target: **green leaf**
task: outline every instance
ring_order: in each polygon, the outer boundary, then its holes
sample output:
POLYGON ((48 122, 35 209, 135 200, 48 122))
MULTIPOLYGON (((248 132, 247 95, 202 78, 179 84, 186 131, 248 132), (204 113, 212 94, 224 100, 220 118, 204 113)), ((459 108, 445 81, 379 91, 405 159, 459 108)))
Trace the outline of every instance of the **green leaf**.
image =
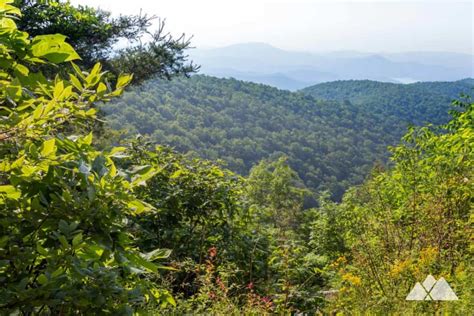
POLYGON ((82 243, 82 233, 77 234, 73 239, 72 242, 73 247, 77 247, 78 245, 82 243))
POLYGON ((176 302, 172 295, 171 294, 167 294, 169 295, 166 295, 166 302, 167 302, 173 306, 176 307, 176 302))
POLYGON ((89 134, 82 139, 82 143, 87 145, 91 145, 92 143, 93 136, 92 132, 92 130, 89 134))
POLYGON ((8 243, 8 242, 10 239, 10 237, 8 236, 2 236, 0 239, 0 249, 4 248, 8 243))
POLYGON ((83 90, 83 87, 80 81, 75 75, 71 74, 69 74, 70 78, 70 81, 75 88, 79 90, 83 90))
POLYGON ((150 262, 143 258, 139 255, 132 253, 128 252, 130 253, 125 253, 125 257, 130 260, 131 263, 139 268, 144 268, 148 270, 153 272, 157 272, 158 268, 159 267, 151 262, 150 262))
POLYGON ((13 68, 16 73, 21 75, 24 76, 28 76, 29 72, 29 70, 26 66, 17 63, 17 64, 14 65, 13 68))
POLYGON ((142 257, 147 260, 152 261, 159 259, 164 259, 168 258, 171 254, 172 251, 169 249, 156 249, 152 251, 145 254, 142 254, 142 257))
POLYGON ((8 199, 18 200, 21 196, 21 191, 17 190, 14 186, 10 185, 0 185, 0 196, 4 194, 5 194, 8 199))
POLYGON ((13 0, 3 0, 5 1, 0 1, 0 12, 4 14, 14 15, 21 16, 21 11, 17 7, 10 5, 10 3, 14 3, 13 0))
POLYGON ((180 169, 176 171, 170 176, 170 179, 175 179, 181 176, 184 172, 182 169, 180 169))
POLYGON ((131 184, 134 186, 142 186, 146 185, 146 181, 150 179, 155 175, 156 175, 158 171, 155 169, 151 167, 148 168, 143 170, 147 170, 145 172, 141 171, 139 172, 142 174, 135 175, 132 179, 132 180, 131 184))
POLYGON ((99 75, 100 71, 101 71, 102 67, 100 63, 96 63, 93 67, 91 71, 90 70, 90 74, 91 76, 95 76, 99 75))
POLYGON ((70 229, 68 223, 65 221, 61 219, 58 224, 58 227, 60 231, 64 234, 68 234, 70 233, 70 229))
POLYGON ((43 143, 42 147, 41 152, 40 152, 43 157, 47 157, 55 154, 57 149, 55 143, 55 139, 53 138, 48 140, 47 140, 43 143))
POLYGON ((152 206, 145 202, 138 200, 134 200, 128 203, 128 207, 133 210, 134 213, 138 215, 146 211, 152 210, 154 209, 152 206))
POLYGON ((53 95, 55 99, 60 99, 62 93, 64 89, 64 85, 63 81, 58 81, 54 88, 53 95))
POLYGON ((37 279, 38 283, 42 285, 46 284, 48 281, 48 279, 45 274, 40 274, 37 279))
POLYGON ((131 81, 133 77, 133 75, 127 75, 123 74, 121 75, 120 75, 117 81, 116 88, 119 89, 124 87, 128 85, 131 81))
POLYGON ((0 28, 2 31, 2 33, 5 32, 11 31, 9 32, 16 30, 17 28, 16 24, 13 19, 9 18, 6 18, 2 16, 2 17, 0 20, 0 28))
POLYGON ((64 237, 66 236, 60 235, 58 238, 58 239, 63 247, 64 248, 66 249, 69 248, 69 243, 68 243, 66 238, 64 237))
POLYGON ((130 157, 127 155, 123 153, 128 149, 125 147, 115 147, 110 151, 109 156, 109 157, 118 158, 125 158, 130 157))
POLYGON ((100 82, 97 88, 97 94, 101 97, 106 93, 107 89, 106 85, 104 83, 100 82))
POLYGON ((64 273, 64 268, 60 267, 58 269, 54 271, 51 275, 52 278, 55 278, 59 276, 64 273))
POLYGON ((75 63, 71 62, 71 65, 78 76, 83 80, 85 80, 86 77, 84 75, 82 71, 75 63))
POLYGON ((20 100, 22 93, 22 88, 18 80, 16 78, 12 83, 6 86, 6 90, 7 94, 12 100, 16 101, 20 100))
POLYGON ((50 255, 49 254, 49 252, 38 243, 37 242, 36 248, 38 252, 39 253, 44 256, 50 255))
POLYGON ((34 37, 32 41, 31 51, 33 56, 46 58, 49 62, 58 63, 80 59, 80 57, 73 48, 72 46, 65 42, 66 36, 59 34, 55 34, 53 35, 39 35, 34 37))

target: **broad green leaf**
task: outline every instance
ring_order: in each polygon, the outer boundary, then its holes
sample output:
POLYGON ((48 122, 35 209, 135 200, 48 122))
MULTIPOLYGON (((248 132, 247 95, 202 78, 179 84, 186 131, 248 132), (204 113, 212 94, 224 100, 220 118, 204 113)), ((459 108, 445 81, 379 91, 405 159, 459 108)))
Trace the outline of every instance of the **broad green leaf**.
POLYGON ((40 152, 43 157, 47 157, 55 154, 57 149, 55 143, 55 139, 53 138, 48 140, 47 140, 43 143, 42 148, 40 152))
POLYGON ((6 89, 7 94, 12 100, 16 101, 20 100, 22 93, 22 88, 18 79, 15 79, 12 83, 7 86, 6 89))
POLYGON ((125 253, 125 257, 130 260, 131 263, 139 268, 144 268, 148 270, 153 272, 157 272, 158 268, 158 266, 151 262, 141 257, 140 255, 133 253, 125 253))
POLYGON ((175 300, 172 295, 168 293, 168 295, 166 295, 166 302, 167 302, 173 306, 176 307, 176 305, 177 305, 175 300))
POLYGON ((81 69, 75 64, 76 63, 71 62, 71 66, 72 66, 75 72, 79 77, 80 78, 83 80, 85 80, 86 77, 85 76, 81 69))
POLYGON ((109 176, 114 177, 117 175, 117 169, 114 163, 111 163, 110 165, 109 172, 109 176))
POLYGON ((100 63, 96 63, 93 67, 91 71, 90 70, 90 74, 91 76, 95 76, 99 75, 100 71, 101 71, 102 67, 100 63))
POLYGON ((29 72, 29 69, 25 66, 21 64, 16 63, 13 67, 14 71, 15 71, 19 74, 23 76, 28 76, 29 72))
POLYGON ((109 157, 118 158, 116 159, 121 159, 129 157, 130 156, 124 153, 128 149, 124 147, 114 147, 110 152, 108 156, 109 157))
POLYGON ((0 249, 4 248, 8 243, 9 239, 10 239, 9 236, 2 236, 0 239, 0 249))
POLYGON ((63 248, 65 249, 69 248, 69 243, 68 243, 66 238, 64 237, 66 236, 60 235, 58 238, 58 239, 60 242, 63 248))
POLYGON ((137 175, 135 175, 132 179, 132 183, 131 181, 132 186, 142 186, 146 185, 146 181, 150 179, 155 175, 156 175, 158 171, 151 167, 145 172, 137 175))
POLYGON ((60 267, 58 269, 54 271, 51 275, 52 278, 55 278, 59 276, 64 273, 64 268, 60 267))
POLYGON ((10 4, 12 4, 15 2, 12 0, 4 0, 0 1, 0 13, 6 14, 15 15, 21 16, 21 12, 20 9, 10 4))
POLYGON ((13 19, 9 18, 2 17, 0 20, 0 29, 1 31, 6 33, 11 32, 17 29, 16 23, 15 23, 13 19))
POLYGON ((70 78, 70 81, 75 88, 79 90, 83 90, 83 87, 80 81, 75 75, 71 74, 69 74, 70 78))
POLYGON ((45 274, 40 274, 37 279, 38 283, 42 285, 46 284, 47 282, 48 284, 48 279, 45 274))
POLYGON ((92 143, 92 139, 93 137, 92 130, 89 134, 82 139, 82 143, 87 145, 91 145, 92 143))
POLYGON ((152 261, 159 259, 164 259, 168 258, 171 254, 172 251, 169 249, 156 249, 152 251, 145 254, 142 254, 142 257, 147 260, 152 261))
POLYGON ((123 74, 121 75, 120 75, 117 81, 116 88, 119 89, 124 87, 128 85, 131 81, 133 77, 132 75, 127 75, 123 74))
POLYGON ((184 172, 182 169, 180 169, 176 171, 170 176, 170 179, 175 179, 181 176, 184 172))
POLYGON ((64 234, 69 234, 70 232, 69 224, 65 221, 61 219, 58 224, 58 227, 60 231, 64 234))
POLYGON ((149 211, 154 209, 152 206, 147 203, 143 201, 138 200, 134 200, 128 203, 128 207, 133 210, 133 212, 137 215, 142 213, 146 211, 149 211))
POLYGON ((49 252, 38 243, 37 242, 36 248, 38 252, 39 253, 44 256, 48 256, 49 254, 49 252))
POLYGON ((21 196, 21 191, 17 190, 14 186, 10 185, 0 185, 0 198, 3 194, 4 195, 9 199, 13 199, 16 200, 20 198, 21 196))
POLYGON ((29 177, 36 173, 38 170, 39 172, 39 168, 31 165, 23 165, 21 168, 22 176, 27 177, 29 177))
POLYGON ((63 81, 58 81, 55 86, 53 91, 53 95, 55 99, 60 99, 61 95, 62 94, 64 89, 64 85, 63 81))
POLYGON ((103 96, 106 93, 107 89, 106 85, 104 83, 100 82, 98 86, 96 91, 99 96, 103 96))
POLYGON ((33 56, 37 57, 41 57, 45 58, 51 62, 58 63, 80 59, 80 57, 75 51, 69 44, 65 42, 66 36, 59 34, 53 35, 39 35, 33 38, 32 42, 31 51, 33 56))
POLYGON ((72 241, 72 243, 73 247, 77 247, 78 245, 82 243, 82 233, 80 233, 76 235, 75 236, 72 241))

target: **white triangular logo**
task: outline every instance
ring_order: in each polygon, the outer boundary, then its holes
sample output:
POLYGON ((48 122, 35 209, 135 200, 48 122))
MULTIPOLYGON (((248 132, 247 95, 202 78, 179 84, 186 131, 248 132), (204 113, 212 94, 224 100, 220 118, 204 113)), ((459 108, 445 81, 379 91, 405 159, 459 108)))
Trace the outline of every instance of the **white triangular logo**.
POLYGON ((428 294, 421 284, 418 282, 417 282, 409 294, 407 295, 406 300, 424 300, 428 295, 428 294))
POLYGON ((417 282, 406 298, 406 300, 414 301, 418 301, 427 300, 427 301, 434 300, 451 301, 449 300, 458 300, 458 298, 445 279, 442 277, 437 281, 432 275, 428 275, 426 279, 423 281, 423 285, 417 282))
POLYGON ((435 285, 436 281, 436 280, 432 275, 428 275, 425 280, 424 280, 422 284, 424 288, 427 292, 430 292, 434 285, 435 285))
POLYGON ((429 294, 433 299, 434 300, 444 300, 442 301, 458 300, 457 296, 447 282, 442 276, 436 283, 432 289, 429 294))

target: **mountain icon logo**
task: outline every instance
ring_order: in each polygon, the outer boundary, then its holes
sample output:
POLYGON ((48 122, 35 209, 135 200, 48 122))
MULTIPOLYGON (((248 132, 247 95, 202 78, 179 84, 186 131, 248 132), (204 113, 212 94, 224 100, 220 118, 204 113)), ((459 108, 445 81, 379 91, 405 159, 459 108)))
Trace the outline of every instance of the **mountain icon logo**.
POLYGON ((423 283, 417 282, 406 298, 406 300, 413 301, 424 301, 434 300, 441 301, 447 301, 458 300, 458 297, 449 285, 447 281, 442 277, 437 281, 432 275, 428 275, 423 283))

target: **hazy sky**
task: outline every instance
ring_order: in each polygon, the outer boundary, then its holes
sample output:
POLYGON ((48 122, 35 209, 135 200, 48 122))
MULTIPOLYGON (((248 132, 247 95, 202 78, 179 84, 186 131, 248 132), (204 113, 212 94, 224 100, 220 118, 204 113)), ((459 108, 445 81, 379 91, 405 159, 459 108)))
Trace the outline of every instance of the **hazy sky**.
POLYGON ((116 14, 130 14, 143 12, 165 18, 167 22, 167 30, 174 34, 195 35, 192 42, 197 48, 215 47, 244 42, 265 42, 284 49, 310 51, 356 50, 378 52, 421 51, 453 51, 473 54, 474 5, 472 1, 438 0, 374 0, 370 1, 306 0, 180 0, 71 0, 75 4, 80 3, 108 10, 116 14))

